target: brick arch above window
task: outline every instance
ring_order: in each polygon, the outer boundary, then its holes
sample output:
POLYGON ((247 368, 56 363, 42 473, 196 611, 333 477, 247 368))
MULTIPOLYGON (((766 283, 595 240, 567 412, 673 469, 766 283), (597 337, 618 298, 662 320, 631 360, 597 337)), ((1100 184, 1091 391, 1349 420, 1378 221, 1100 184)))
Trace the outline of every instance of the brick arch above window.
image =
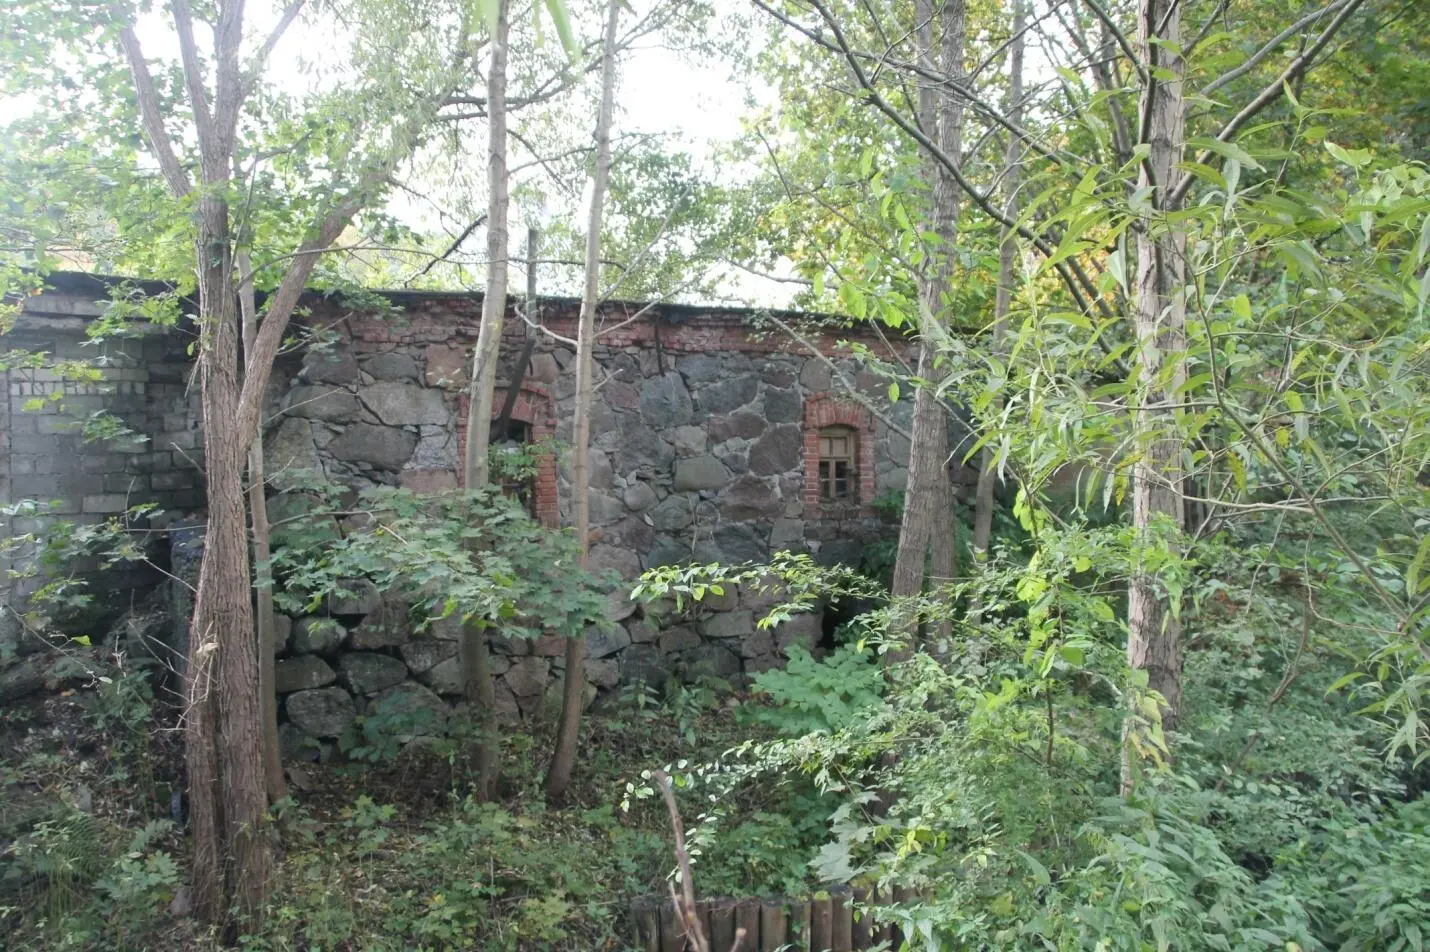
POLYGON ((804 403, 804 499, 807 518, 825 514, 832 516, 870 515, 875 492, 874 441, 874 423, 872 413, 852 399, 829 393, 822 393, 809 396, 804 403), (855 435, 856 487, 854 498, 847 502, 829 502, 821 498, 820 464, 821 432, 834 427, 851 429, 855 435))
MULTIPOLYGON (((555 432, 554 402, 547 387, 524 379, 511 414, 511 421, 528 426, 530 441, 534 443, 551 438, 555 432)), ((538 465, 532 489, 534 515, 539 523, 549 528, 559 527, 557 476, 557 461, 553 452, 546 452, 542 457, 538 465)), ((458 471, 458 484, 462 484, 464 475, 462 462, 465 458, 469 399, 464 393, 459 399, 458 414, 456 423, 458 471)), ((508 387, 495 387, 493 402, 493 423, 507 399, 508 387)))

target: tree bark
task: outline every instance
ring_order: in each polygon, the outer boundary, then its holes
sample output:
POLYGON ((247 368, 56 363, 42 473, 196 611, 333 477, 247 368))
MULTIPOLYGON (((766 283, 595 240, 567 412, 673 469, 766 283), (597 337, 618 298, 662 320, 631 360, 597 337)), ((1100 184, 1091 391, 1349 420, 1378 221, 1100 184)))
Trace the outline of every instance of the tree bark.
MULTIPOLYGON (((917 374, 922 382, 915 392, 908 480, 892 583, 894 600, 917 598, 924 588, 926 560, 933 549, 932 576, 948 578, 954 574, 954 499, 948 476, 948 415, 934 393, 938 336, 930 326, 921 333, 917 374)), ((953 253, 959 207, 957 185, 951 175, 928 155, 923 158, 923 174, 933 193, 928 217, 938 238, 918 278, 922 320, 942 325, 952 277, 953 253)), ((955 82, 963 75, 965 12, 963 0, 948 0, 937 19, 930 0, 918 0, 917 7, 919 59, 926 69, 933 70, 935 21, 942 23, 942 72, 955 82)), ((953 156, 961 155, 962 101, 950 94, 939 97, 931 83, 921 82, 919 88, 919 116, 924 129, 935 130, 940 151, 953 156)), ((918 614, 910 612, 900 620, 901 633, 912 643, 918 624, 918 614)), ((906 652, 895 652, 895 661, 906 652)))
MULTIPOLYGON (((489 485, 489 453, 492 410, 506 302, 508 246, 509 181, 507 167, 506 89, 510 10, 508 0, 500 0, 488 76, 489 157, 488 162, 489 199, 487 248, 488 262, 479 337, 474 353, 468 400, 467 437, 464 460, 464 487, 469 492, 481 491, 489 485)), ((464 626, 461 650, 465 694, 476 715, 478 735, 476 750, 479 800, 495 796, 499 766, 499 744, 495 724, 495 694, 490 669, 488 638, 486 625, 472 620, 464 626)))
MULTIPOLYGON (((601 225, 611 163, 610 133, 614 104, 616 39, 621 0, 609 0, 603 45, 602 92, 595 134, 596 156, 585 250, 585 283, 579 320, 577 348, 576 400, 573 417, 572 518, 583 572, 588 566, 590 525, 590 428, 594 391, 594 361, 595 321, 599 293, 601 225)), ((574 768, 583 701, 585 644, 583 633, 567 639, 561 713, 556 742, 547 774, 545 788, 547 801, 558 802, 565 796, 574 768)))
MULTIPOLYGON (((989 551, 997 474, 995 451, 986 446, 980 453, 980 468, 975 497, 973 548, 976 558, 986 559, 989 551)), ((1016 236, 1012 230, 1004 227, 999 249, 999 268, 992 333, 992 348, 995 355, 1001 354, 1006 333, 1006 319, 1010 309, 1016 259, 1016 236)), ((1009 50, 1009 83, 1007 112, 1010 124, 1021 127, 1023 108, 1023 64, 1025 44, 1026 0, 1014 0, 1012 39, 1009 50)), ((1018 192, 1021 182, 1021 162, 1022 154, 1017 137, 1010 134, 1007 143, 1003 181, 1005 200, 1005 217, 1014 221, 1018 212, 1018 192)), ((1002 399, 993 402, 994 416, 1003 408, 1002 399)))
MULTIPOLYGON (((1158 524, 1182 527, 1182 442, 1171 403, 1185 378, 1184 234, 1167 218, 1175 210, 1178 169, 1184 145, 1183 61, 1179 53, 1181 8, 1177 0, 1142 0, 1139 10, 1138 56, 1142 59, 1144 76, 1140 113, 1144 118, 1144 140, 1151 148, 1139 171, 1139 186, 1153 188, 1152 210, 1144 216, 1136 233, 1135 324, 1142 387, 1141 402, 1133 414, 1140 452, 1133 471, 1132 523, 1142 543, 1152 542, 1158 524)), ((1176 729, 1180 709, 1182 664, 1179 622, 1171 613, 1166 592, 1153 576, 1135 568, 1129 590, 1127 659, 1132 670, 1147 673, 1147 687, 1165 699, 1161 722, 1165 731, 1176 729)), ((1135 771, 1134 754, 1124 749, 1123 788, 1130 787, 1135 771)))
MULTIPOLYGON (((287 795, 278 738, 277 699, 275 688, 275 616, 271 575, 268 569, 271 553, 270 533, 266 510, 262 423, 248 447, 248 503, 255 577, 255 619, 259 664, 259 689, 263 710, 263 748, 265 779, 269 803, 276 803, 287 795)), ((250 256, 246 250, 235 255, 235 264, 240 275, 251 275, 239 287, 239 303, 242 322, 244 362, 246 372, 252 356, 257 333, 257 317, 250 256)))
POLYGON ((487 246, 488 262, 479 336, 474 353, 470 385, 464 466, 467 490, 478 490, 489 484, 490 429, 508 284, 508 244, 509 182, 507 166, 506 78, 509 31, 509 2, 498 0, 499 8, 496 33, 493 37, 488 79, 489 158, 488 163, 489 204, 487 246))
MULTIPOLYGON (((223 864, 221 883, 204 882, 201 915, 216 919, 226 911, 220 904, 226 894, 246 921, 258 920, 272 871, 272 856, 266 836, 267 801, 262 744, 259 662, 254 634, 244 497, 242 486, 246 446, 230 424, 238 415, 238 317, 234 292, 226 205, 215 190, 200 200, 199 280, 201 409, 203 414, 208 522, 196 596, 189 670, 190 719, 188 740, 199 753, 200 777, 204 777, 206 750, 215 743, 209 731, 217 730, 218 788, 206 782, 198 795, 191 791, 191 811, 223 818, 218 826, 223 864), (200 805, 200 799, 218 797, 218 803, 200 805)), ((206 169, 205 180, 213 183, 212 170, 206 169)), ((196 873, 196 907, 200 892, 196 873)))

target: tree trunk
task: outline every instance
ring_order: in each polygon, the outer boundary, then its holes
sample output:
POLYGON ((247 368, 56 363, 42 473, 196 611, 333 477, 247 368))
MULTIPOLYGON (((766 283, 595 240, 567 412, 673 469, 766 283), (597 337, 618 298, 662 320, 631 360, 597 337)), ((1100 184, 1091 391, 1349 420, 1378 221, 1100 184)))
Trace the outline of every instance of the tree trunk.
POLYGON ((507 163, 506 82, 509 24, 509 2, 500 0, 496 34, 492 39, 492 52, 488 80, 489 162, 488 174, 489 198, 487 248, 488 260, 480 328, 471 373, 464 468, 467 490, 479 490, 489 484, 489 452, 493 399, 497 376, 508 279, 508 238, 509 182, 507 163))
MULTIPOLYGON (((915 598, 923 591, 926 559, 933 548, 936 562, 931 568, 934 576, 952 577, 956 567, 953 562, 955 524, 952 493, 948 478, 948 415, 934 394, 938 335, 935 328, 943 323, 952 276, 954 244, 959 207, 956 181, 937 163, 925 156, 922 172, 931 185, 932 199, 928 216, 938 239, 918 279, 923 320, 934 325, 921 333, 917 374, 923 382, 915 393, 908 480, 891 590, 895 600, 915 598)), ((939 147, 949 156, 961 155, 962 105, 954 95, 939 96, 930 82, 919 86, 919 119, 925 129, 935 129, 939 147)), ((965 12, 963 0, 948 0, 941 11, 942 39, 942 71, 954 81, 963 75, 965 12)), ((918 0, 917 7, 919 58, 925 69, 933 69, 935 14, 930 0, 918 0)), ((918 624, 917 613, 908 613, 898 626, 912 644, 918 624)))
MULTIPOLYGON (((256 592, 255 619, 259 664, 259 688, 263 711, 263 749, 266 789, 270 803, 276 803, 287 795, 278 738, 277 699, 275 688, 275 615, 271 575, 268 566, 271 556, 270 532, 267 520, 262 426, 261 421, 258 431, 249 445, 248 458, 248 495, 256 592)), ((239 287, 239 303, 242 322, 245 373, 249 367, 257 333, 257 315, 253 284, 250 277, 239 287)), ((252 274, 250 256, 246 250, 235 254, 235 265, 241 277, 252 274)))
MULTIPOLYGON (((509 0, 500 0, 488 78, 489 159, 488 260, 481 323, 471 372, 464 465, 464 486, 469 493, 485 489, 489 482, 490 427, 505 308, 508 265, 508 231, 509 185, 506 158, 506 78, 509 29, 509 0)), ((499 745, 495 724, 495 696, 489 661, 486 625, 469 621, 464 627, 461 651, 465 695, 473 707, 477 723, 478 798, 487 800, 495 795, 499 763, 499 745)))
MULTIPOLYGON (((267 802, 263 753, 262 708, 259 691, 259 658, 254 631, 242 476, 247 448, 232 424, 239 411, 238 322, 228 231, 228 209, 217 194, 200 200, 199 272, 201 387, 208 520, 192 627, 189 695, 192 715, 189 731, 202 784, 201 793, 191 793, 191 811, 219 818, 219 856, 226 860, 221 883, 209 883, 212 867, 196 870, 196 906, 200 901, 199 875, 205 876, 199 912, 209 919, 223 915, 222 898, 228 895, 245 921, 258 921, 273 865, 266 833, 267 802), (207 750, 215 745, 212 736, 195 736, 217 730, 218 789, 206 780, 207 750), (200 799, 220 797, 217 804, 200 804, 200 799)), ((196 820, 196 852, 201 829, 196 820)))
MULTIPOLYGON (((1145 73, 1140 112, 1146 119, 1146 140, 1151 148, 1139 172, 1139 186, 1153 187, 1153 211, 1144 216, 1137 231, 1137 269, 1135 281, 1135 325, 1143 390, 1134 418, 1140 454, 1133 471, 1132 526, 1144 542, 1152 541, 1157 523, 1182 527, 1181 444, 1175 411, 1167 404, 1176 397, 1185 376, 1184 234, 1168 221, 1184 142, 1184 118, 1181 83, 1184 66, 1179 54, 1181 9, 1176 0, 1142 0, 1139 12, 1139 52, 1145 73)), ((1152 575, 1134 570, 1129 593, 1127 658, 1132 670, 1146 672, 1148 688, 1166 701, 1161 720, 1165 730, 1175 730, 1180 709, 1182 664, 1179 621, 1171 614, 1166 593, 1152 575)), ((1124 787, 1130 786, 1135 768, 1132 750, 1124 750, 1124 787)))
MULTIPOLYGON (((610 133, 614 105, 616 38, 621 0, 609 0, 603 45, 602 92, 595 135, 596 156, 585 250, 585 281, 578 330, 576 400, 573 416, 572 517, 583 572, 588 566, 590 524, 589 514, 590 428, 594 391, 594 358, 595 322, 599 291, 600 260, 599 255, 603 208, 611 164, 610 133)), ((557 802, 564 798, 574 767, 583 702, 585 645, 584 633, 567 639, 561 714, 555 746, 546 777, 545 791, 548 801, 557 802)))
MULTIPOLYGON (((989 552, 997 470, 995 452, 986 445, 980 456, 980 469, 975 498, 973 548, 976 558, 986 559, 989 552)), ((992 333, 992 348, 995 355, 1001 353, 1006 332, 1006 318, 1010 309, 1017 244, 1013 230, 1004 227, 999 249, 999 268, 992 333)), ((1007 112, 1011 125, 1021 127, 1022 119, 1024 39, 1023 35, 1026 23, 1026 0, 1014 0, 1011 42, 1009 52, 1009 84, 1007 112)), ((1005 154, 1003 181, 1006 217, 1011 221, 1017 219, 1022 153, 1018 138, 1010 133, 1005 154)), ((1003 408, 1001 397, 993 402, 994 416, 1003 408)))

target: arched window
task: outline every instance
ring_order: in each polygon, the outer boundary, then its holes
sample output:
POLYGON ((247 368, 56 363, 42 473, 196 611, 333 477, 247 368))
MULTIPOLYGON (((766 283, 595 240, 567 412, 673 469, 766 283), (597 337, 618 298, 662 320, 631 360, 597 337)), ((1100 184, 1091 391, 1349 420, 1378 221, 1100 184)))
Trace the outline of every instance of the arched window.
POLYGON ((827 393, 818 393, 806 398, 804 408, 804 499, 807 516, 819 518, 841 518, 871 515, 874 495, 874 433, 872 417, 868 410, 852 400, 827 393))

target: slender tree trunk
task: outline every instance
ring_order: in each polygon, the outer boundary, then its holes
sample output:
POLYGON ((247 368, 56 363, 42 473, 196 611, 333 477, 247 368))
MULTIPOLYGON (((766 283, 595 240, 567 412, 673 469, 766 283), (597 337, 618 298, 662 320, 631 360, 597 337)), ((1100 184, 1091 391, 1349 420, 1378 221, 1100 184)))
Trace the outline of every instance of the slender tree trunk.
MULTIPOLYGON (((1140 114, 1145 117, 1145 138, 1151 148, 1139 174, 1139 186, 1153 187, 1153 211, 1144 216, 1137 231, 1137 268, 1135 280, 1135 324, 1143 392, 1134 419, 1140 453, 1133 472, 1132 524, 1142 540, 1151 542, 1156 524, 1182 526, 1182 443, 1174 410, 1169 407, 1185 377, 1184 235, 1169 219, 1184 143, 1183 62, 1179 53, 1181 8, 1177 0, 1142 0, 1139 11, 1139 52, 1147 78, 1142 89, 1140 114)), ((1164 697, 1163 728, 1175 729, 1180 711, 1182 663, 1179 621, 1172 615, 1165 590, 1147 573, 1135 571, 1129 588, 1127 661, 1133 670, 1147 673, 1148 688, 1164 697)), ((1130 786, 1136 769, 1131 749, 1124 751, 1124 787, 1130 786)))
MULTIPOLYGON (((479 338, 474 353, 470 384, 463 482, 468 492, 483 490, 489 483, 490 428, 505 309, 508 266, 509 179, 507 170, 506 83, 509 24, 509 0, 500 0, 488 77, 489 161, 488 262, 479 338)), ((495 797, 499 765, 499 747, 495 723, 495 695, 490 668, 487 626, 471 621, 464 628, 461 650, 465 695, 474 710, 479 734, 476 751, 479 800, 495 797)))
MULTIPOLYGON (((938 335, 934 326, 921 333, 917 374, 925 383, 916 390, 912 426, 908 481, 891 591, 896 600, 916 597, 923 591, 926 559, 933 551, 932 575, 937 579, 954 575, 954 499, 948 476, 948 414, 934 394, 938 335)), ((953 253, 959 204, 956 182, 936 162, 926 157, 922 167, 933 192, 928 216, 939 239, 919 277, 922 320, 941 326, 952 277, 953 253)), ((918 0, 919 58, 926 69, 934 68, 934 22, 942 24, 942 71, 956 81, 963 73, 965 12, 963 0, 948 0, 937 18, 931 0, 918 0)), ((947 155, 961 154, 962 105, 954 95, 939 96, 930 82, 919 84, 919 119, 926 129, 937 129, 937 143, 947 155)), ((918 616, 911 612, 902 624, 903 633, 911 642, 917 630, 918 616)))
POLYGON ((488 81, 489 161, 488 173, 489 199, 487 249, 488 262, 479 336, 474 354, 470 385, 464 469, 467 476, 466 488, 474 491, 489 484, 489 451, 493 401, 498 369, 508 278, 508 242, 509 182, 507 166, 507 118, 506 101, 509 7, 507 0, 499 0, 499 10, 496 35, 492 39, 492 50, 488 81))
MULTIPOLYGON (((572 516, 583 572, 588 566, 590 524, 589 513, 590 428, 594 391, 594 362, 595 318, 599 302, 600 244, 603 208, 611 164, 610 134, 614 104, 616 38, 621 0, 609 0, 603 45, 602 93, 595 135, 596 157, 585 251, 585 279, 578 331, 576 401, 573 417, 572 516)), ((562 708, 556 742, 546 777, 547 801, 559 801, 565 796, 574 768, 583 701, 585 646, 584 636, 579 634, 566 642, 562 708)))
MULTIPOLYGON (((986 559, 990 546, 996 477, 996 453, 986 445, 980 456, 980 471, 976 490, 973 547, 976 558, 986 559)), ((1004 228, 999 249, 999 267, 991 345, 995 354, 1001 353, 1006 333, 1006 319, 1010 309, 1016 259, 1017 241, 1012 229, 1004 228)), ((1014 0, 1012 39, 1009 50, 1009 84, 1007 112, 1010 124, 1021 127, 1022 122, 1024 32, 1026 21, 1026 0, 1014 0)), ((1005 154, 1003 181, 1006 217, 1016 219, 1018 211, 1018 192, 1021 182, 1021 150, 1018 138, 1010 133, 1005 154)), ((999 398, 993 405, 995 417, 1004 404, 999 398)))
MULTIPOLYGON (((266 787, 270 804, 282 800, 287 794, 278 740, 277 707, 274 670, 275 662, 275 615, 271 575, 267 567, 272 554, 266 504, 262 424, 248 450, 249 507, 256 593, 255 618, 259 663, 259 688, 263 706, 264 758, 266 787)), ((251 277, 239 287, 239 303, 242 322, 245 373, 250 365, 257 333, 257 316, 254 290, 251 277)), ((251 275, 251 261, 247 250, 235 254, 235 265, 240 276, 251 275)))

